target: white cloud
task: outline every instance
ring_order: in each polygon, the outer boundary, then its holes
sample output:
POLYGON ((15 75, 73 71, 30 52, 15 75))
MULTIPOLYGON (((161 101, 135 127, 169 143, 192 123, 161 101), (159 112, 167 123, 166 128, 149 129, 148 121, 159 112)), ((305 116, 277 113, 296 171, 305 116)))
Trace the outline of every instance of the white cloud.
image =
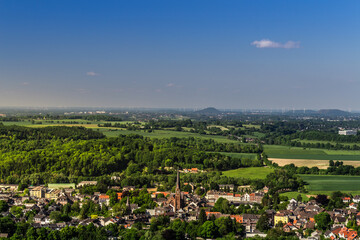
POLYGON ((94 72, 87 72, 86 75, 89 76, 99 76, 99 74, 94 72))
POLYGON ((26 86, 30 84, 29 82, 22 82, 21 85, 26 86))
POLYGON ((168 87, 174 87, 176 85, 173 83, 169 83, 165 86, 168 87))
POLYGON ((288 41, 285 43, 284 44, 277 42, 272 41, 268 39, 263 39, 259 41, 254 41, 250 44, 258 48, 286 48, 284 49, 299 48, 300 46, 300 42, 288 41))

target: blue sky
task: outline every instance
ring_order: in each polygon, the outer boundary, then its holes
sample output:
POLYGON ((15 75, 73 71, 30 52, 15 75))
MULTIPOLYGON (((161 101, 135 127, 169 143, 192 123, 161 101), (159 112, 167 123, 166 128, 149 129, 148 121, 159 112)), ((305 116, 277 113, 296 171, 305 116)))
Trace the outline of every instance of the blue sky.
POLYGON ((122 1, 80 1, 22 0, 12 1, 0 0, 0 106, 81 106, 134 107, 179 107, 198 108, 212 106, 219 108, 259 108, 263 109, 300 108, 335 108, 359 110, 360 68, 360 1, 287 1, 258 0, 214 1, 209 0, 181 1, 138 1, 134 0, 122 1))

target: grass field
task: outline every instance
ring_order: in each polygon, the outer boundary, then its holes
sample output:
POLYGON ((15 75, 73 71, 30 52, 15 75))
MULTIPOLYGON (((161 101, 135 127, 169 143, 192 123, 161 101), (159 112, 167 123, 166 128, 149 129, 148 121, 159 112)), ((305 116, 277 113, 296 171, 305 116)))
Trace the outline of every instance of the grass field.
POLYGON ((209 125, 208 128, 216 127, 217 128, 221 129, 222 131, 229 130, 229 129, 223 126, 217 125, 209 125))
POLYGON ((295 159, 300 159, 323 160, 332 160, 355 161, 360 161, 360 151, 355 151, 335 150, 331 150, 307 148, 306 149, 299 147, 294 147, 274 145, 265 145, 264 148, 265 153, 267 154, 269 158, 295 159))
POLYGON ((243 127, 247 128, 251 128, 260 129, 261 127, 261 125, 246 124, 243 124, 243 127))
POLYGON ((360 176, 344 176, 322 175, 300 175, 305 182, 309 184, 306 187, 308 191, 312 194, 329 194, 334 191, 339 191, 346 192, 354 194, 360 194, 360 176))
POLYGON ((296 192, 284 192, 286 193, 282 193, 279 195, 288 197, 289 200, 293 198, 296 199, 298 198, 296 197, 300 194, 302 197, 302 201, 307 201, 309 200, 309 196, 308 198, 307 194, 296 192))
POLYGON ((265 179, 268 174, 273 172, 274 170, 270 168, 266 167, 250 167, 248 168, 241 168, 233 170, 224 171, 223 174, 225 176, 237 178, 241 178, 258 179, 265 179))
POLYGON ((48 184, 48 188, 53 189, 69 188, 71 188, 75 189, 75 183, 55 183, 51 184, 48 184))

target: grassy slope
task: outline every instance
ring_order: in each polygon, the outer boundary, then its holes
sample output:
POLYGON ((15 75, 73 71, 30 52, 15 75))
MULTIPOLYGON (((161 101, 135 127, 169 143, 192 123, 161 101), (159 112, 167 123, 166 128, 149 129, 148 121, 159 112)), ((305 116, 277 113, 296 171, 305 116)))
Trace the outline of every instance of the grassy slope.
POLYGON ((247 168, 241 168, 233 170, 224 171, 223 174, 225 176, 231 177, 255 179, 265 179, 268 174, 273 172, 274 170, 270 168, 266 167, 251 167, 247 168))

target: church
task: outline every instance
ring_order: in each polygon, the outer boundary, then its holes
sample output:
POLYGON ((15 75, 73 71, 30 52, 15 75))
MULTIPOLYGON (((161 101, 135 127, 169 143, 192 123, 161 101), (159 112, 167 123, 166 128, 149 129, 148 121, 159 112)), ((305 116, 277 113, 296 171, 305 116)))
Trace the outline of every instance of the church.
POLYGON ((181 192, 180 185, 180 174, 178 169, 177 171, 176 188, 175 193, 172 193, 170 196, 169 201, 168 199, 168 204, 173 207, 175 213, 176 212, 177 212, 184 207, 184 194, 185 193, 181 192))

